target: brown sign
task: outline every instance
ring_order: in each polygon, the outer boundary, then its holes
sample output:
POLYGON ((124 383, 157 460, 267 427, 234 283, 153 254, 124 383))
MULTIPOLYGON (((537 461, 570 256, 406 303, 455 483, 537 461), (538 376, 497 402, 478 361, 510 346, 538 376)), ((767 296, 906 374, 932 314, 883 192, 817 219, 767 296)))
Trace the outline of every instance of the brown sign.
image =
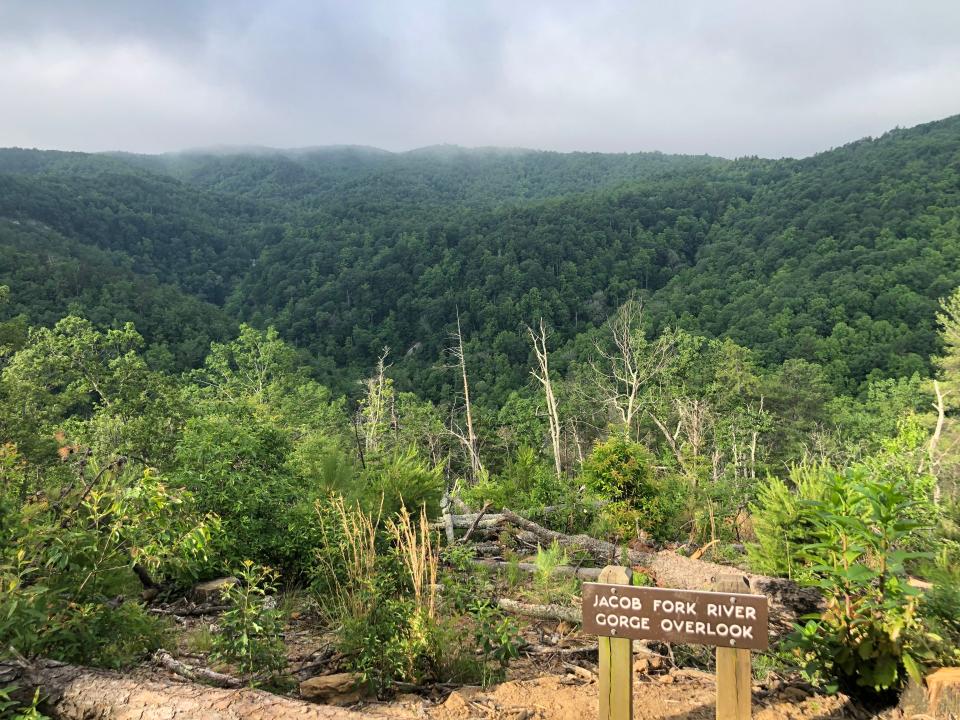
POLYGON ((693 591, 584 582, 582 592, 583 632, 593 635, 657 640, 675 643, 686 643, 761 650, 768 648, 768 601, 767 596, 706 591, 693 591))

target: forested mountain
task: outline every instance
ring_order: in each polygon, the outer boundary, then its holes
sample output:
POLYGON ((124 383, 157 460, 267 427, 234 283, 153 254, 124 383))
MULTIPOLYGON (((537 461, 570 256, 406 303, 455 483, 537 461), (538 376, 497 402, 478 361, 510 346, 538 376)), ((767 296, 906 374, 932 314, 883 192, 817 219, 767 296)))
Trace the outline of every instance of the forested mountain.
MULTIPOLYGON (((397 154, 365 148, 191 153, 163 157, 0 150, 0 645, 14 656, 120 668, 148 659, 169 669, 183 647, 191 652, 188 676, 211 665, 233 686, 261 681, 281 693, 302 668, 351 673, 351 686, 387 697, 401 687, 491 683, 503 678, 524 644, 544 642, 544 626, 525 636, 507 613, 534 608, 542 619, 579 611, 580 581, 618 556, 639 583, 700 590, 722 563, 753 573, 751 589, 770 598, 771 651, 757 658, 754 670, 881 702, 929 669, 960 664, 960 116, 795 161, 436 148, 397 154), (169 615, 194 612, 202 589, 217 622, 173 624, 169 615)), ((705 654, 677 651, 673 660, 705 667, 705 654)), ((0 717, 11 701, 0 687, 0 717)))
MULTIPOLYGON (((729 336, 771 365, 795 357, 821 364, 836 390, 855 393, 866 378, 925 372, 936 347, 934 316, 937 301, 960 283, 958 197, 960 190, 960 117, 853 143, 805 160, 718 159, 657 154, 611 155, 436 147, 400 154, 355 147, 233 153, 198 152, 164 156, 105 155, 7 150, 0 155, 0 242, 22 255, 4 265, 0 283, 10 284, 15 307, 36 322, 47 322, 74 300, 42 290, 43 250, 75 258, 83 247, 101 251, 83 276, 91 288, 117 283, 115 267, 174 293, 193 324, 214 323, 209 336, 222 335, 221 314, 198 304, 186 310, 187 295, 221 308, 233 319, 275 325, 284 337, 309 352, 323 379, 345 387, 369 368, 386 345, 391 348, 397 382, 428 397, 442 397, 453 378, 440 368, 458 310, 480 397, 497 401, 525 383, 529 352, 522 328, 544 316, 559 346, 602 323, 631 294, 644 299, 655 330, 669 325, 715 336, 729 336)), ((81 305, 97 318, 136 321, 150 342, 163 340, 135 302, 107 312, 89 291, 81 305)), ((197 355, 177 350, 177 363, 193 362, 197 355)))

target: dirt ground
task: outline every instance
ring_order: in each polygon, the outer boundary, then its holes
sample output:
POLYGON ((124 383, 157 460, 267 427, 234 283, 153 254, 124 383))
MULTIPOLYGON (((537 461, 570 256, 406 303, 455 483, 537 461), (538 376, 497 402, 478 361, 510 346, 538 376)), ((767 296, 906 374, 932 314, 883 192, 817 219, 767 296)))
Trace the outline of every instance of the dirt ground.
MULTIPOLYGON (((430 720, 461 720, 502 718, 506 720, 567 720, 596 717, 598 703, 596 683, 571 674, 566 676, 550 675, 527 680, 510 681, 484 691, 478 688, 463 688, 453 692, 442 701, 433 701, 415 696, 402 696, 387 704, 368 704, 358 708, 376 717, 404 719, 411 718, 426 718, 430 720)), ((712 675, 682 670, 671 674, 637 678, 634 690, 634 715, 637 720, 710 720, 715 717, 715 688, 712 675)), ((814 696, 797 687, 787 687, 777 691, 760 691, 754 693, 754 719, 759 720, 826 720, 830 718, 848 718, 863 720, 871 715, 841 696, 814 696)))
MULTIPOLYGON (((522 654, 510 667, 508 681, 486 689, 475 687, 437 687, 417 689, 422 694, 402 693, 389 701, 365 700, 351 707, 376 718, 443 720, 495 719, 514 720, 563 720, 596 717, 598 706, 595 652, 570 656, 522 654)), ((655 652, 635 661, 634 715, 637 720, 710 720, 715 717, 715 687, 713 674, 686 667, 676 667, 655 652)), ((877 716, 842 695, 827 696, 813 694, 807 686, 780 678, 771 678, 753 687, 753 713, 755 720, 827 720, 831 718, 863 720, 877 716)), ((322 659, 310 675, 336 671, 337 659, 321 652, 330 646, 330 638, 316 635, 312 621, 295 611, 290 618, 285 636, 291 669, 310 666, 322 659)), ((582 637, 576 628, 564 622, 524 622, 522 635, 531 646, 578 649, 596 639, 582 637)), ((215 618, 188 618, 179 627, 178 656, 209 666, 206 649, 187 639, 208 628, 214 629, 215 618)), ((887 718, 899 718, 895 710, 886 712, 887 718)), ((295 686, 288 693, 297 697, 295 686)), ((230 667, 215 668, 230 673, 230 667)))

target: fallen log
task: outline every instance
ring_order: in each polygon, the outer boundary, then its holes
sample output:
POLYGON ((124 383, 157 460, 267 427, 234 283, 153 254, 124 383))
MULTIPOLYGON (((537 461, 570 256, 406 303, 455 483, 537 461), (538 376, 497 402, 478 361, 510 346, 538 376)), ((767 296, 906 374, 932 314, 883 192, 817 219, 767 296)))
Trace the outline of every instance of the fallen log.
MULTIPOLYGON (((584 568, 562 564, 551 569, 551 574, 568 577, 576 577, 582 580, 597 581, 602 570, 601 568, 584 568)), ((472 561, 474 565, 498 570, 505 570, 511 567, 515 567, 521 571, 529 573, 534 573, 538 571, 537 564, 525 562, 513 563, 505 561, 486 559, 477 559, 472 561)))
POLYGON ((208 720, 359 720, 371 716, 349 710, 304 702, 253 689, 218 689, 191 682, 179 682, 158 678, 122 675, 115 672, 81 667, 48 660, 39 660, 33 663, 15 662, 0 662, 0 686, 14 684, 19 686, 14 696, 28 703, 37 687, 44 701, 40 710, 56 720, 190 720, 197 718, 208 720))
POLYGON ((554 604, 544 605, 525 603, 501 597, 498 601, 498 606, 505 611, 539 619, 565 621, 578 624, 582 622, 582 614, 579 608, 563 606, 554 604))
POLYGON ((176 659, 165 650, 161 649, 156 652, 153 657, 153 662, 157 665, 191 681, 199 681, 212 686, 222 688, 238 688, 244 685, 243 681, 237 678, 202 667, 189 665, 176 659))
POLYGON ((579 647, 536 646, 532 646, 525 648, 521 651, 524 655, 539 656, 554 655, 562 657, 578 657, 584 655, 595 655, 598 651, 598 644, 579 647))
MULTIPOLYGON (((624 554, 630 564, 649 569, 656 578, 659 586, 692 590, 701 590, 710 586, 717 577, 731 572, 731 568, 717 564, 685 557, 670 551, 646 552, 625 548, 584 535, 568 535, 545 528, 507 509, 499 515, 508 523, 537 537, 544 545, 557 542, 560 546, 584 551, 608 564, 618 564, 624 554)), ((801 615, 819 610, 822 605, 822 598, 816 590, 802 587, 787 579, 744 573, 748 579, 751 592, 768 596, 771 602, 771 616, 787 628, 801 615)))

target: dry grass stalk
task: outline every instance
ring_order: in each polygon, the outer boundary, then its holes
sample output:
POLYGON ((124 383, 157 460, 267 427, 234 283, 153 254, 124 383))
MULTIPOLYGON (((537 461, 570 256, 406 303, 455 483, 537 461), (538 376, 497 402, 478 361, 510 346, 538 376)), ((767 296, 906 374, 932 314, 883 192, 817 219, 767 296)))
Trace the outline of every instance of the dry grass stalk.
POLYGON ((435 617, 436 603, 438 558, 425 509, 421 508, 419 519, 415 520, 406 507, 402 507, 397 519, 388 521, 387 528, 396 543, 398 553, 410 577, 418 610, 425 611, 430 619, 435 617))
MULTIPOLYGON (((333 558, 325 554, 318 553, 318 559, 325 567, 333 581, 335 600, 340 612, 358 618, 364 614, 367 601, 362 591, 372 583, 376 570, 375 566, 377 557, 376 542, 376 528, 379 522, 379 516, 375 519, 356 506, 348 506, 342 497, 337 497, 332 503, 342 541, 336 545, 340 556, 333 558), (339 568, 347 568, 347 581, 340 580, 339 568)), ((318 509, 318 516, 322 527, 327 531, 325 514, 318 509)))

